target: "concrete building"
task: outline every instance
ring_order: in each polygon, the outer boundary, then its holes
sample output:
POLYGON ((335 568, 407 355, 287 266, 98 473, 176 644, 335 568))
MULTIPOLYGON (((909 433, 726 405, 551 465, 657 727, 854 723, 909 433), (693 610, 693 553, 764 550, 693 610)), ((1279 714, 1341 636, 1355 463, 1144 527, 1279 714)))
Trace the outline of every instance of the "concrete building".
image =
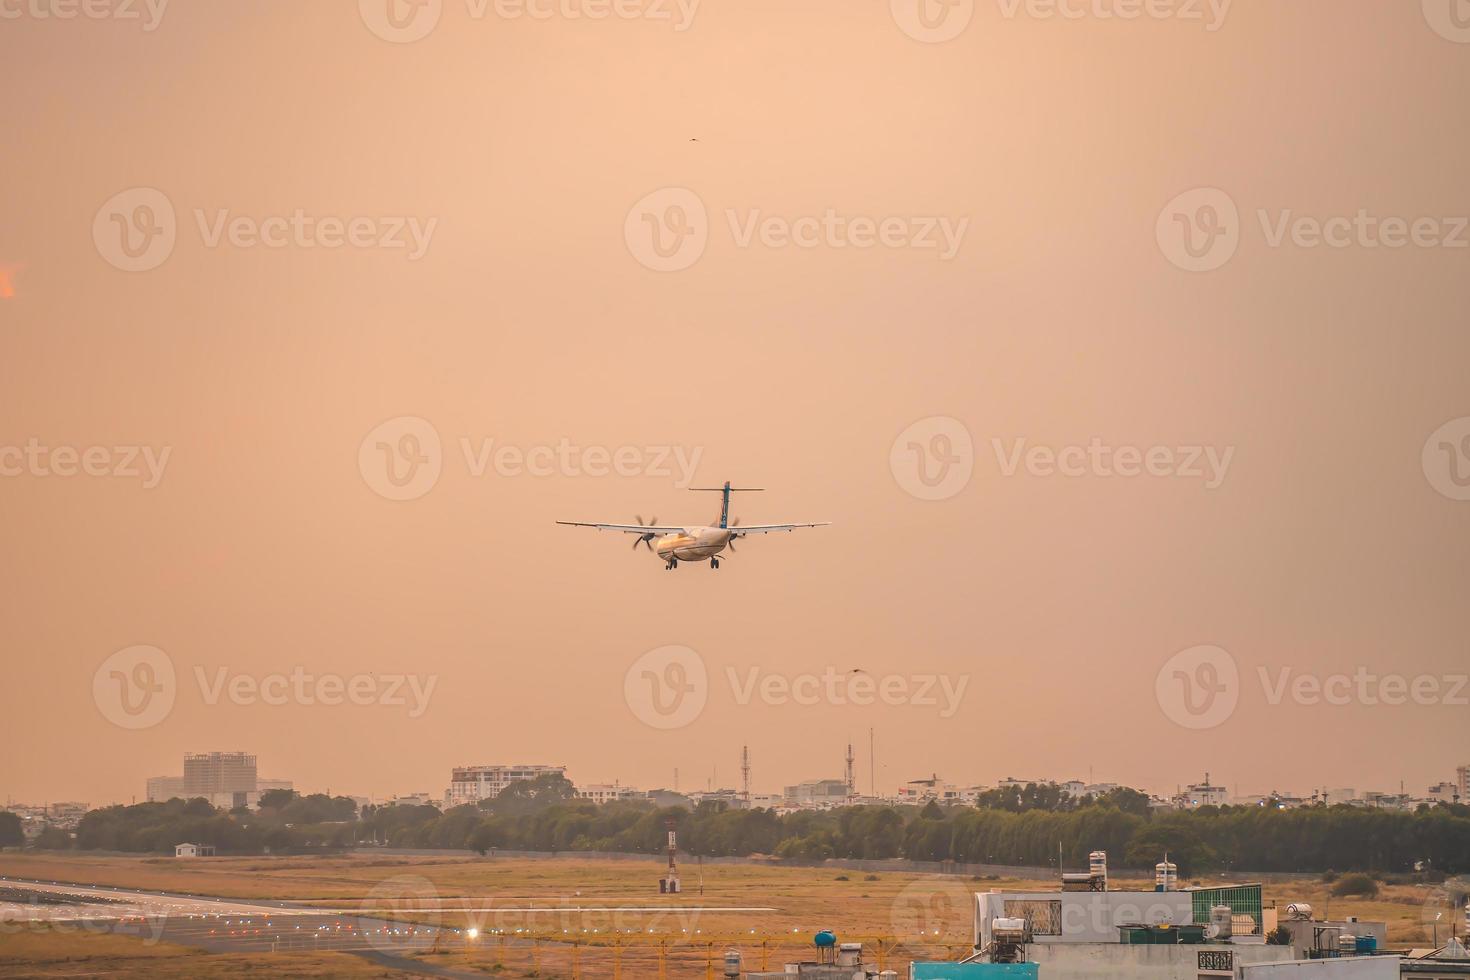
POLYGON ((1426 801, 1444 804, 1458 803, 1463 798, 1460 794, 1459 783, 1446 781, 1431 785, 1427 790, 1426 801))
POLYGON ((186 843, 180 843, 175 846, 175 858, 184 858, 211 857, 216 853, 213 845, 186 843))
POLYGON ((439 801, 428 792, 424 791, 391 796, 382 806, 398 806, 402 805, 413 806, 437 806, 439 801))
POLYGON ((242 752, 186 753, 183 776, 158 776, 147 779, 146 792, 148 802, 166 802, 172 799, 187 799, 203 798, 216 808, 227 810, 258 805, 260 793, 273 789, 293 789, 292 780, 262 778, 258 777, 256 755, 242 752))
POLYGON ((1387 924, 1383 922, 1370 922, 1356 919, 1344 920, 1302 920, 1289 918, 1278 922, 1279 927, 1287 930, 1291 937, 1291 947, 1295 958, 1302 959, 1336 955, 1343 937, 1372 937, 1375 949, 1383 949, 1387 941, 1387 924))
MULTIPOLYGON (((1388 980, 1398 977, 1398 957, 1369 955, 1338 955, 1340 934, 1331 934, 1332 958, 1317 958, 1326 947, 1317 941, 1306 947, 1266 944, 1264 931, 1275 925, 1273 910, 1262 909, 1260 885, 1245 884, 1198 890, 1139 892, 1106 891, 985 892, 975 895, 974 943, 982 958, 1005 958, 1038 967, 1040 976, 1071 980, 1195 980, 1210 977, 1233 977, 1242 980, 1388 980), (1228 913, 1220 932, 1212 924, 1215 909, 1228 913)), ((1387 928, 1381 923, 1351 923, 1354 936, 1381 935, 1387 928)), ((926 974, 940 980, 966 980, 964 972, 943 971, 926 974)))
POLYGON ((183 797, 183 791, 184 781, 182 776, 157 776, 148 778, 146 786, 146 798, 148 802, 165 802, 171 799, 183 797))
POLYGON ((923 804, 933 800, 943 804, 951 804, 963 802, 963 790, 952 783, 941 780, 935 773, 928 778, 910 781, 900 786, 897 792, 897 802, 903 804, 923 804))
POLYGON ((1470 977, 1470 951, 1460 939, 1451 938, 1444 946, 1433 950, 1415 950, 1402 961, 1401 971, 1402 977, 1416 980, 1463 980, 1470 977))
POLYGON ((599 805, 611 802, 624 800, 645 799, 645 794, 635 788, 621 785, 616 782, 612 784, 586 784, 577 788, 577 794, 578 798, 589 800, 599 805))
POLYGON ((994 938, 991 926, 996 919, 1023 919, 1029 923, 1032 942, 1038 946, 1062 944, 1118 944, 1121 926, 1138 924, 1178 926, 1195 922, 1191 893, 1181 891, 1159 892, 1074 892, 1052 891, 1030 892, 992 891, 975 894, 975 944, 981 948, 989 946, 994 938))
POLYGON ((1461 800, 1470 801, 1470 765, 1463 765, 1457 768, 1456 773, 1459 791, 1459 796, 1461 800))
POLYGON ((534 779, 547 774, 565 775, 565 766, 536 765, 481 765, 456 767, 452 771, 451 784, 445 796, 446 808, 475 803, 494 798, 509 785, 514 782, 534 779))
POLYGON ((844 779, 820 779, 807 781, 783 788, 783 799, 788 805, 800 808, 820 808, 840 806, 846 803, 848 796, 848 786, 844 779))
POLYGON ((1194 809, 1205 806, 1221 806, 1229 803, 1229 795, 1227 789, 1222 786, 1212 785, 1208 771, 1202 783, 1187 786, 1179 796, 1179 804, 1182 809, 1194 809))
POLYGON ((186 753, 184 760, 182 783, 182 793, 185 798, 210 797, 216 794, 256 793, 258 780, 256 755, 244 752, 186 753))

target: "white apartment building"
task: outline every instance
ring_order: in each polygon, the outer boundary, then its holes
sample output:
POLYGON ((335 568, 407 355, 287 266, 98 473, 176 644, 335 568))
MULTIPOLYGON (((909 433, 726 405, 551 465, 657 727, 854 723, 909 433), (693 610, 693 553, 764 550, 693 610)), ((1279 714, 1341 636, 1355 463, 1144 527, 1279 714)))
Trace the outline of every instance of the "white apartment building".
POLYGON ((642 799, 647 798, 645 793, 632 787, 624 786, 615 782, 611 784, 603 784, 599 783, 587 784, 577 788, 577 794, 578 798, 589 800, 599 805, 615 801, 642 799))
POLYGON ((452 781, 445 797, 446 807, 453 807, 495 798, 501 791, 514 782, 534 779, 547 774, 565 775, 565 766, 538 765, 486 765, 457 767, 452 770, 452 781))

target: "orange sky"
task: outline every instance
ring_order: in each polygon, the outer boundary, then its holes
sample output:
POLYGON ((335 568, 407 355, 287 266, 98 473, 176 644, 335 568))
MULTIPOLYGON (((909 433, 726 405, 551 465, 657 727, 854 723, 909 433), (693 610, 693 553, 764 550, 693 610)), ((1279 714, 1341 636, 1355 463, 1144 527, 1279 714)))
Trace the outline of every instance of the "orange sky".
POLYGON ((246 748, 301 788, 378 795, 445 788, 452 764, 563 762, 576 780, 693 786, 735 783, 741 744, 750 744, 758 789, 839 773, 844 744, 877 728, 880 787, 935 772, 962 784, 1013 776, 1094 777, 1164 790, 1205 773, 1244 791, 1338 786, 1419 792, 1469 761, 1466 703, 1270 703, 1277 678, 1367 672, 1450 679, 1465 672, 1470 505, 1420 460, 1432 432, 1470 414, 1467 237, 1470 50, 1436 4, 1231 4, 1223 21, 1099 16, 1122 3, 1073 1, 1068 19, 1035 5, 979 0, 957 37, 930 42, 902 1, 709 0, 657 16, 591 18, 575 2, 542 19, 446 0, 433 31, 407 44, 376 36, 374 2, 169 3, 158 21, 37 18, 38 1, 0 24, 0 75, 6 84, 0 263, 26 267, 0 311, 0 447, 136 447, 137 476, 42 475, 31 461, 0 479, 0 594, 8 683, 0 687, 0 792, 19 800, 127 800, 191 750, 246 748), (486 439, 495 447, 676 447, 699 463, 695 483, 767 486, 735 507, 746 523, 831 519, 833 527, 746 541, 724 567, 665 570, 626 538, 553 526, 554 519, 707 521, 716 506, 639 454, 634 476, 473 472, 486 439), (729 678, 817 676, 828 670, 966 684, 958 712, 919 704, 741 703, 729 678), (1224 479, 1005 471, 1017 441, 1058 451, 1096 439, 1106 446, 1230 449, 1224 479), (426 708, 208 698, 218 677, 257 683, 299 669, 312 675, 435 678, 426 708), (650 728, 625 702, 625 675, 641 655, 669 644, 697 650, 712 679, 703 713, 680 729, 650 728), (1176 725, 1156 696, 1156 675, 1175 653, 1205 643, 1226 649, 1240 668, 1239 706, 1213 728, 1176 725), (415 500, 389 500, 363 475, 359 449, 377 425, 405 415, 426 420, 441 439, 438 482, 415 500), (165 651, 177 671, 171 711, 145 728, 114 725, 94 694, 94 674, 113 653, 143 643, 165 651), (931 416, 957 419, 972 439, 971 479, 944 500, 920 500, 889 463, 899 433, 931 416), (1235 206, 1236 251, 1205 272, 1166 240, 1176 195, 1215 187, 1235 206), (635 238, 647 213, 673 221, 665 188, 693 192, 702 254, 667 272, 635 238), (1384 219, 1428 218, 1436 244, 1384 247, 1384 219), (1297 218, 1356 217, 1346 246, 1315 245, 1297 218), (912 238, 964 225, 953 251, 913 246, 912 238), (862 244, 862 224, 888 220, 901 245, 862 244), (121 252, 122 234, 172 247, 159 256, 121 252), (330 237, 360 218, 360 243, 329 247, 330 237), (797 225, 818 235, 811 247, 779 243, 797 225))

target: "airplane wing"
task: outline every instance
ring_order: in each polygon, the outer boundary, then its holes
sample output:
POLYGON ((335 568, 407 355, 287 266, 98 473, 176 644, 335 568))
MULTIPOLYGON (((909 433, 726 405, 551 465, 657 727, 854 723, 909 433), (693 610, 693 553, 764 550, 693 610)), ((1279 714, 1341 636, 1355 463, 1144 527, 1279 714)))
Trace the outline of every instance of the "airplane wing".
POLYGON ((763 525, 738 526, 730 528, 737 536, 743 536, 749 534, 761 534, 784 531, 788 532, 800 528, 827 526, 832 522, 817 522, 815 523, 803 523, 763 525))
POLYGON ((560 525, 584 527, 590 527, 600 530, 610 530, 624 533, 647 534, 658 534, 681 533, 686 529, 682 526, 638 525, 557 521, 556 523, 560 525))

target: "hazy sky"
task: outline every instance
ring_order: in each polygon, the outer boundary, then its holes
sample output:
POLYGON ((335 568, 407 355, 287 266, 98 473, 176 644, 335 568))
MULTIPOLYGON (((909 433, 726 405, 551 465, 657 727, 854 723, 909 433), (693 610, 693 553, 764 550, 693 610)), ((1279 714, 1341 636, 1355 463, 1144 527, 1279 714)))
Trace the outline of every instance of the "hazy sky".
POLYGON ((575 780, 735 785, 741 745, 750 745, 757 790, 839 773, 849 739, 867 791, 867 729, 876 728, 880 789, 935 772, 958 783, 1075 775, 1166 790, 1204 774, 1247 792, 1322 786, 1421 791, 1470 761, 1466 618, 1470 520, 1469 36, 1451 0, 1395 3, 1073 0, 1064 8, 996 0, 914 9, 912 0, 740 0, 520 3, 270 0, 93 6, 72 20, 65 0, 0 0, 0 76, 7 94, 0 177, 0 448, 0 604, 7 683, 0 687, 0 793, 19 800, 128 800, 190 750, 247 749, 300 788, 376 795, 445 789, 453 764, 564 763, 575 780), (744 522, 832 520, 831 527, 744 541, 723 566, 666 570, 629 538, 554 526, 554 520, 708 522, 718 498, 685 491, 678 460, 697 461, 694 482, 768 487, 735 503, 744 522), (857 668, 890 693, 867 706, 820 682, 857 668), (622 449, 622 476, 608 468, 588 446, 622 449), (679 687, 640 701, 649 675, 679 687), (331 704, 337 682, 364 704, 331 704))

